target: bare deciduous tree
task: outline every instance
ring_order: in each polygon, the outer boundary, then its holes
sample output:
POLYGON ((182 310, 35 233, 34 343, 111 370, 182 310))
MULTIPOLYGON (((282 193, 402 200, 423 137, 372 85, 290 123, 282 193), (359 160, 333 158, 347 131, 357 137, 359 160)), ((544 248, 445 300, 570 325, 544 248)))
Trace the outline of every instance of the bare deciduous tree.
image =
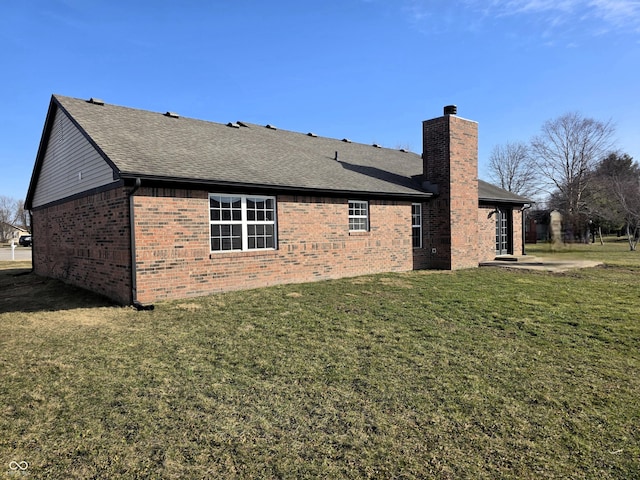
POLYGON ((22 200, 17 200, 15 205, 16 210, 15 217, 15 224, 20 227, 30 230, 30 225, 29 218, 27 210, 25 210, 24 205, 24 200, 20 199, 22 200))
POLYGON ((12 226, 16 222, 18 207, 16 200, 6 196, 0 195, 0 241, 5 242, 9 237, 12 231, 12 226))
POLYGON ((532 139, 531 150, 539 172, 551 186, 557 189, 565 203, 563 211, 575 235, 585 228, 581 223, 586 208, 582 198, 596 164, 612 147, 612 138, 615 129, 611 122, 603 122, 585 117, 578 113, 568 113, 544 123, 540 134, 532 139))
POLYGON ((495 146, 492 151, 489 164, 489 173, 491 180, 502 188, 514 193, 525 197, 534 195, 537 189, 536 184, 537 178, 535 165, 531 160, 529 153, 529 148, 525 143, 518 142, 495 146))

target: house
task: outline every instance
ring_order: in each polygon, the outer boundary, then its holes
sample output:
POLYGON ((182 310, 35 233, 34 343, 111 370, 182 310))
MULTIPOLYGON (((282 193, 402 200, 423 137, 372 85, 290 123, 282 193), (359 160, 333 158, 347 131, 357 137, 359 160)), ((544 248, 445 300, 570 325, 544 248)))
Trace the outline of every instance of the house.
POLYGON ((122 304, 144 304, 223 291, 413 269, 456 269, 473 267, 500 254, 518 254, 522 248, 522 208, 528 201, 477 179, 477 123, 457 116, 454 108, 446 107, 444 116, 423 122, 424 155, 370 145, 241 122, 215 123, 112 105, 97 99, 83 100, 54 95, 51 99, 25 204, 32 219, 34 272, 104 294, 122 304))
POLYGON ((0 222, 0 242, 12 242, 17 244, 20 237, 26 235, 30 235, 27 229, 10 223, 4 222, 0 222))

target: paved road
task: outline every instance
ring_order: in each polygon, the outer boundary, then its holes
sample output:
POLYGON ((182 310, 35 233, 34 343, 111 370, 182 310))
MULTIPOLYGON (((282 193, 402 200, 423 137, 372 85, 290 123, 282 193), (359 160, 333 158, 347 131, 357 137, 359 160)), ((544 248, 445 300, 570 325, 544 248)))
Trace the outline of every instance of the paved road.
MULTIPOLYGON (((14 253, 15 260, 24 261, 30 261, 32 258, 32 249, 29 247, 16 246, 14 253)), ((12 251, 10 247, 9 248, 1 247, 0 250, 0 261, 12 261, 12 251)))

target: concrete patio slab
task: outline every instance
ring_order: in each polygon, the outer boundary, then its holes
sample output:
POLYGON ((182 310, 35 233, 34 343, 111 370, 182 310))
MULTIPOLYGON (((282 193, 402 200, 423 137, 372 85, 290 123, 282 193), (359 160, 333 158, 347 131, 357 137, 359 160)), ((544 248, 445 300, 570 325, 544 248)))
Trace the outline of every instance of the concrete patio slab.
POLYGON ((499 257, 493 261, 483 262, 479 264, 481 267, 490 266, 519 269, 556 272, 564 272, 575 269, 588 268, 599 266, 603 262, 588 260, 566 259, 561 259, 546 257, 540 257, 524 255, 524 256, 499 257))

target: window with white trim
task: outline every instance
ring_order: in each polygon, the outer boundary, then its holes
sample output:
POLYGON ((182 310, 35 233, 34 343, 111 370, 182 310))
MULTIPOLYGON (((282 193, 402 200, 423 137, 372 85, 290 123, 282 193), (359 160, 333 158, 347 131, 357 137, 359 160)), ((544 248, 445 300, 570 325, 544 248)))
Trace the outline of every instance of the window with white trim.
POLYGON ((212 252, 275 249, 277 245, 276 232, 276 201, 275 197, 235 195, 209 194, 210 208, 210 247, 212 252))
POLYGON ((349 231, 369 231, 369 215, 368 202, 364 201, 348 200, 349 214, 349 231))
POLYGON ((413 248, 422 248, 422 204, 418 203, 412 203, 412 240, 413 248))

